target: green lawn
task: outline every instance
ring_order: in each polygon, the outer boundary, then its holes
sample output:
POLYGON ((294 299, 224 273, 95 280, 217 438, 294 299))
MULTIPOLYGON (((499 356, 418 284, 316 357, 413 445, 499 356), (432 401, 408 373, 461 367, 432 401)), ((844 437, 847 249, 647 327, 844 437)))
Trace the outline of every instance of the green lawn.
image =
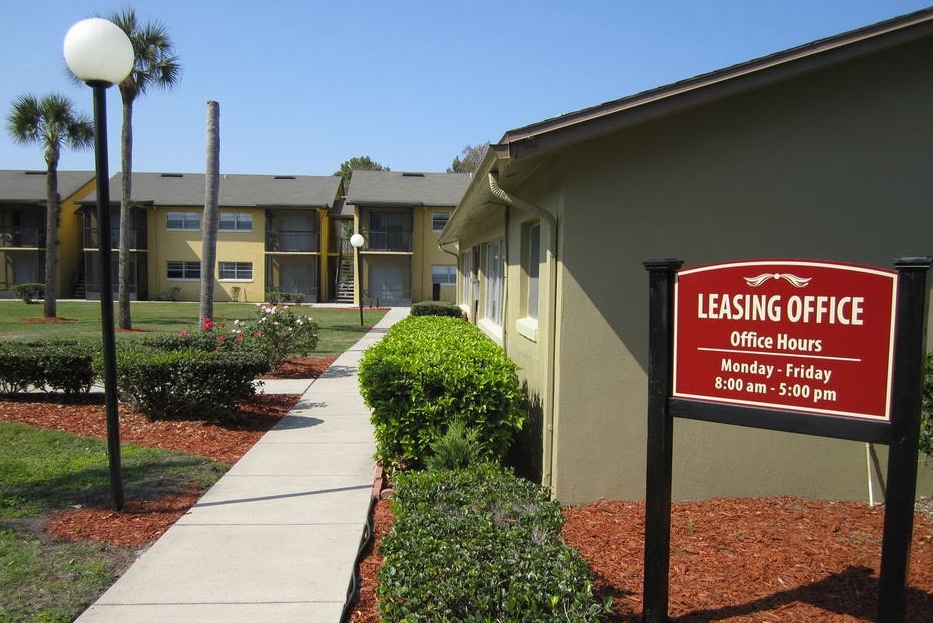
MULTIPOLYGON (((42 319, 43 303, 26 304, 19 300, 0 300, 0 340, 16 339, 23 340, 58 338, 97 342, 101 340, 100 319, 100 304, 96 301, 66 301, 57 303, 57 317, 75 321, 59 323, 30 323, 27 319, 42 319)), ((142 336, 163 333, 176 334, 186 330, 197 330, 199 306, 196 302, 132 302, 131 313, 134 332, 117 332, 117 341, 138 339, 142 336)), ((355 308, 333 308, 300 306, 291 308, 299 313, 311 316, 320 323, 320 336, 316 355, 336 356, 354 344, 369 329, 360 327, 359 309, 355 308)), ((220 323, 230 323, 234 320, 251 318, 256 314, 257 306, 251 303, 215 303, 215 330, 220 330, 220 323)), ((364 313, 364 324, 369 328, 383 317, 384 311, 366 309, 364 313)))
MULTIPOLYGON (((109 503, 109 473, 105 441, 39 429, 16 423, 0 422, 0 623, 65 623, 72 621, 114 581, 121 567, 132 561, 134 552, 93 542, 70 542, 35 531, 43 525, 47 513, 81 505, 107 507, 109 503)), ((182 491, 192 485, 205 490, 229 468, 223 464, 179 452, 144 448, 125 443, 121 449, 123 481, 128 498, 153 498, 182 491)))
MULTIPOLYGON (((69 542, 40 533, 48 513, 76 506, 107 507, 110 503, 109 473, 105 441, 28 427, 21 424, 0 422, 0 623, 70 623, 115 580, 120 569, 133 560, 134 552, 92 542, 69 542)), ((185 453, 121 445, 122 472, 127 499, 152 499, 194 486, 207 488, 225 472, 228 466, 185 453)), ((100 302, 58 302, 58 316, 74 322, 29 322, 24 319, 41 319, 43 311, 42 303, 28 305, 18 300, 0 300, 0 340, 73 339, 100 345, 100 302)), ((316 356, 337 356, 355 343, 385 314, 380 310, 365 310, 364 327, 360 326, 359 310, 300 306, 292 308, 319 321, 320 330, 316 356)), ((117 343, 155 334, 170 334, 198 330, 198 304, 179 302, 133 302, 132 313, 134 332, 117 331, 117 343)), ((215 303, 215 331, 223 330, 222 324, 254 317, 258 309, 254 303, 215 303)))

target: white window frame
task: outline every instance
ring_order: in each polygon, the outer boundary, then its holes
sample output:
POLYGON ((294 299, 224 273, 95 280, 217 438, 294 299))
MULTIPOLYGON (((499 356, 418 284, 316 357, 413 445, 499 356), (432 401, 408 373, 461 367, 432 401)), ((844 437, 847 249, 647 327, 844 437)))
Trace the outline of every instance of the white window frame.
POLYGON ((201 265, 200 261, 167 261, 166 270, 166 279, 170 281, 191 281, 200 279, 201 269, 201 265), (176 271, 180 270, 182 276, 172 276, 173 264, 176 271))
POLYGON ((456 286, 457 282, 457 267, 452 265, 432 265, 432 284, 448 285, 452 285, 456 286))
POLYGON ((218 225, 219 231, 230 232, 251 232, 253 229, 253 217, 252 213, 246 212, 220 212, 218 225), (228 226, 225 226, 225 218, 227 223, 228 226))
POLYGON ((534 223, 527 228, 527 250, 525 271, 527 282, 526 317, 537 319, 539 310, 539 280, 541 257, 541 230, 540 223, 534 223))
POLYGON ((440 233, 444 228, 450 219, 451 213, 450 211, 436 211, 432 213, 432 229, 433 233, 440 233), (442 221, 439 227, 439 217, 442 221))
POLYGON ((484 263, 484 318, 489 322, 497 327, 501 328, 503 321, 504 270, 505 270, 504 241, 501 239, 485 244, 484 263))
POLYGON ((220 261, 218 264, 218 281, 232 281, 249 282, 253 281, 253 262, 220 261), (225 276, 224 272, 232 273, 233 276, 225 276))
POLYGON ((201 229, 201 213, 190 211, 170 211, 166 213, 166 230, 171 231, 197 231, 201 229), (172 220, 180 221, 182 226, 172 226, 172 220))
POLYGON ((469 305, 472 299, 471 292, 473 273, 473 250, 471 249, 461 255, 460 262, 461 281, 460 296, 460 303, 463 305, 469 305))

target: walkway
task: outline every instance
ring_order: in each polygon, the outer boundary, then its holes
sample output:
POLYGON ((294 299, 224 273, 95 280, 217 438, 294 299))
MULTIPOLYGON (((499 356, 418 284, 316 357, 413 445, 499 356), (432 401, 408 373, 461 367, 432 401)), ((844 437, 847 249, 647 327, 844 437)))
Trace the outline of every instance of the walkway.
MULTIPOLYGON (((375 328, 334 362, 322 376, 309 385, 298 405, 218 481, 185 516, 156 541, 99 600, 77 619, 78 623, 149 623, 157 621, 182 621, 186 623, 253 623, 273 620, 277 623, 340 623, 368 513, 374 477, 374 440, 368 412, 359 393, 356 372, 362 352, 380 339, 388 327, 408 314, 408 308, 392 308, 375 328)), ((295 382, 267 382, 266 391, 291 392, 295 382)))

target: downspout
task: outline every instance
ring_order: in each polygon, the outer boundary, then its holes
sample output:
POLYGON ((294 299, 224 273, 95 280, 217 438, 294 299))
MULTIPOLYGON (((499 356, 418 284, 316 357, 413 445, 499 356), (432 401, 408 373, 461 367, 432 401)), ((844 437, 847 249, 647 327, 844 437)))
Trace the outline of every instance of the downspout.
POLYGON ((545 419, 543 423, 543 463, 542 484, 552 490, 553 474, 554 413, 555 391, 554 373, 556 354, 557 302, 557 218, 543 208, 510 194, 499 186, 497 172, 489 172, 488 183, 491 193, 508 205, 533 213, 548 223, 550 234, 547 263, 550 290, 549 303, 549 322, 546 330, 548 342, 546 357, 546 373, 543 415, 545 419))

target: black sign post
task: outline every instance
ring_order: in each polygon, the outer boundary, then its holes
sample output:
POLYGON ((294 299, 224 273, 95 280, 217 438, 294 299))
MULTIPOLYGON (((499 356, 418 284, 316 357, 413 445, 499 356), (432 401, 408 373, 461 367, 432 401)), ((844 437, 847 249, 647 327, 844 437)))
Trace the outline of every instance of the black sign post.
POLYGON ((922 371, 925 358, 925 327, 928 289, 927 276, 933 257, 900 258, 895 263, 897 273, 896 306, 890 420, 865 422, 793 410, 743 406, 714 400, 698 400, 673 397, 674 344, 677 272, 683 263, 678 260, 654 260, 643 263, 649 274, 649 341, 645 551, 645 575, 643 599, 643 623, 668 623, 671 495, 673 447, 673 418, 679 417, 775 430, 888 444, 889 448, 886 503, 876 623, 903 623, 906 613, 907 574, 913 525, 913 509, 916 486, 921 400, 922 371))

